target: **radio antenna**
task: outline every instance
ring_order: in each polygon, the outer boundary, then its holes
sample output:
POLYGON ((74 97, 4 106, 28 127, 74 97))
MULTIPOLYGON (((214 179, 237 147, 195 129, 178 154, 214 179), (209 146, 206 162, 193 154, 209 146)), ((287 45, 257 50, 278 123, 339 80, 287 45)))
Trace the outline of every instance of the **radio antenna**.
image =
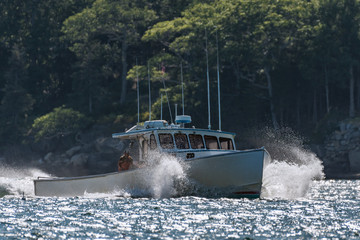
POLYGON ((179 104, 175 104, 175 120, 177 116, 177 105, 179 104))
POLYGON ((151 84, 150 74, 149 65, 149 61, 148 64, 148 77, 149 93, 149 121, 151 121, 151 87, 150 83, 151 84))
POLYGON ((161 92, 161 115, 160 119, 163 120, 163 95, 161 92))
POLYGON ((163 82, 163 84, 165 91, 166 96, 169 110, 171 121, 171 123, 173 123, 173 119, 172 115, 171 108, 168 96, 167 89, 166 87, 164 78, 162 78, 163 82))
POLYGON ((208 106, 208 128, 211 129, 211 119, 210 115, 211 117, 210 108, 210 89, 209 72, 208 55, 208 45, 207 32, 205 27, 205 32, 206 48, 206 56, 207 72, 207 84, 208 106))
POLYGON ((184 90, 183 75, 183 71, 182 60, 181 63, 181 77, 182 91, 182 113, 184 116, 184 90))
POLYGON ((219 122, 219 131, 221 131, 221 106, 220 102, 221 104, 220 95, 220 83, 219 66, 219 54, 218 43, 218 39, 217 30, 216 33, 216 37, 217 53, 217 78, 218 82, 217 80, 218 88, 218 106, 219 122))
POLYGON ((140 121, 140 110, 139 95, 139 81, 138 72, 138 68, 137 57, 136 60, 136 71, 137 87, 137 102, 138 114, 138 118, 137 123, 141 122, 140 121))

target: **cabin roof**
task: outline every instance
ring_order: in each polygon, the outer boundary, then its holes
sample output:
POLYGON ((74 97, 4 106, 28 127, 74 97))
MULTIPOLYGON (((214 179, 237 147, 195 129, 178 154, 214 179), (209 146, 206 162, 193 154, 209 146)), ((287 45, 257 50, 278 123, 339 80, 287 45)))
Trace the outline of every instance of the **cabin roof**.
POLYGON ((116 138, 127 139, 135 138, 137 136, 143 135, 149 132, 151 132, 155 130, 156 129, 144 129, 142 130, 135 130, 122 133, 116 133, 112 134, 112 138, 116 138))
POLYGON ((112 134, 113 139, 114 138, 129 139, 137 138, 135 137, 143 135, 156 131, 160 131, 161 133, 166 132, 171 133, 175 133, 180 131, 187 132, 194 132, 199 134, 206 133, 206 132, 212 135, 216 135, 220 134, 229 135, 235 136, 237 134, 234 133, 215 130, 204 129, 188 128, 171 127, 153 128, 141 129, 137 129, 134 127, 129 130, 123 133, 116 133, 112 134), (134 130, 131 129, 136 129, 134 130))

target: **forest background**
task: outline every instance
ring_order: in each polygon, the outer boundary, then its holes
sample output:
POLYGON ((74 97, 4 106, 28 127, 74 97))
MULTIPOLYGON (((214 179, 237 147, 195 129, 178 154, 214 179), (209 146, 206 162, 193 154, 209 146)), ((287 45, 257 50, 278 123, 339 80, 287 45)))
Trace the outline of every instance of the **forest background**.
POLYGON ((208 126, 206 54, 208 58, 211 104, 211 121, 213 129, 218 129, 217 82, 217 65, 221 82, 222 130, 236 132, 240 138, 251 129, 269 126, 275 129, 289 127, 304 136, 308 144, 322 144, 327 135, 335 129, 341 120, 350 118, 356 119, 360 110, 360 2, 356 0, 220 0, 213 1, 197 0, 156 0, 152 1, 136 0, 26 0, 1 0, 0 6, 0 144, 3 151, 14 145, 26 146, 32 143, 67 136, 75 136, 80 131, 88 131, 96 125, 105 125, 108 132, 120 132, 137 122, 137 102, 136 83, 139 79, 141 123, 149 119, 149 77, 151 82, 151 119, 160 119, 161 94, 163 97, 163 118, 171 121, 166 101, 166 91, 174 115, 174 104, 178 104, 178 112, 182 114, 181 95, 181 75, 184 82, 185 114, 191 115, 195 126, 204 128, 208 126))

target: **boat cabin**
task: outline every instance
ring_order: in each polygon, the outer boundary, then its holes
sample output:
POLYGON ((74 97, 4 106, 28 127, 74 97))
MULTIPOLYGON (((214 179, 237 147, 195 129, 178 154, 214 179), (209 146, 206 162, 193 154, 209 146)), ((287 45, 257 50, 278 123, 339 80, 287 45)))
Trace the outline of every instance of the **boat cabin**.
POLYGON ((144 123, 144 126, 135 126, 124 133, 117 133, 113 134, 113 138, 136 140, 139 144, 140 156, 140 160, 145 160, 150 151, 154 151, 165 152, 178 157, 186 159, 191 159, 208 155, 214 155, 224 153, 224 151, 235 151, 235 145, 234 140, 235 134, 226 132, 212 130, 191 128, 186 128, 181 124, 173 124, 169 125, 165 120, 156 120, 154 121, 148 121, 144 123))

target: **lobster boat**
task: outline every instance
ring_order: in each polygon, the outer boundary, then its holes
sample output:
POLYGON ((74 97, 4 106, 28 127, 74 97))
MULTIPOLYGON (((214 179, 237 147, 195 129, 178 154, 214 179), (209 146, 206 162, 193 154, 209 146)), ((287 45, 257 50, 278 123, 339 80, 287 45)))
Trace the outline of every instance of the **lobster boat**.
MULTIPOLYGON (((139 153, 136 162, 146 162, 149 154, 153 151, 171 155, 184 162, 187 166, 186 175, 188 179, 206 188, 219 190, 224 197, 245 197, 260 198, 264 169, 271 159, 269 153, 263 148, 248 150, 236 150, 234 139, 236 134, 217 130, 199 129, 194 127, 188 128, 184 125, 191 122, 191 117, 186 115, 176 116, 175 124, 169 124, 164 120, 146 121, 142 126, 137 125, 122 133, 114 133, 111 137, 121 140, 136 141, 139 153)), ((146 169, 146 163, 145 166, 122 171, 104 174, 78 177, 48 178, 41 178, 34 180, 36 196, 80 196, 86 193, 109 193, 118 190, 129 190, 133 189, 146 190, 148 186, 143 174, 146 169)))

